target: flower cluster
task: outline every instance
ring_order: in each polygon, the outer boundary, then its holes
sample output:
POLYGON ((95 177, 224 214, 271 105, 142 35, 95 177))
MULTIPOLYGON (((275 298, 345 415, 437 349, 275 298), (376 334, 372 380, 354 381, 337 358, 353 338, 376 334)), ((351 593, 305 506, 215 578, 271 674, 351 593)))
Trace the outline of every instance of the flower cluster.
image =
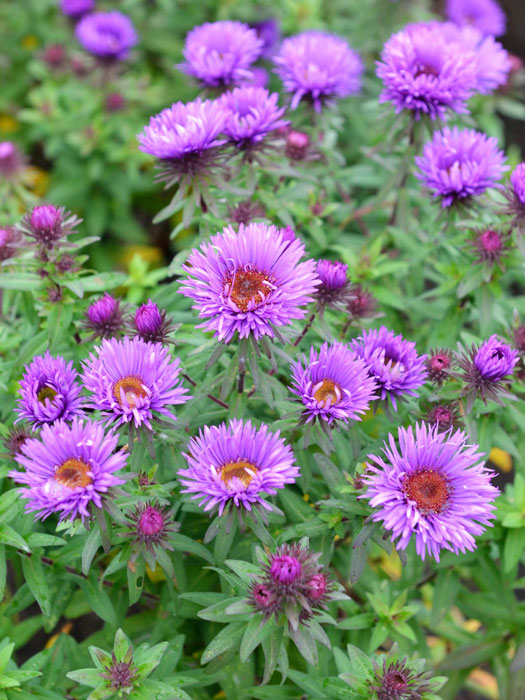
POLYGON ((192 494, 191 499, 200 501, 206 512, 218 509, 219 516, 230 506, 248 511, 261 507, 271 511, 272 507, 264 498, 273 495, 287 484, 294 483, 299 473, 292 450, 280 436, 279 432, 271 432, 264 423, 258 430, 250 421, 234 420, 227 424, 223 423, 218 426, 208 426, 199 432, 199 436, 191 439, 188 446, 188 452, 184 455, 189 467, 178 471, 178 478, 184 488, 183 493, 192 494))
POLYGON ((478 445, 467 445, 467 436, 462 432, 441 432, 438 426, 428 426, 423 423, 407 429, 398 428, 399 449, 395 443, 395 437, 391 434, 383 449, 384 457, 369 454, 364 480, 367 485, 367 492, 358 497, 368 499, 372 507, 376 508, 372 515, 372 520, 383 522, 385 529, 390 531, 398 549, 406 549, 411 538, 415 536, 416 551, 423 560, 427 553, 439 561, 441 550, 445 549, 457 553, 475 549, 474 535, 480 535, 493 517, 494 501, 500 491, 490 483, 493 473, 483 467, 483 455, 478 452, 478 445))

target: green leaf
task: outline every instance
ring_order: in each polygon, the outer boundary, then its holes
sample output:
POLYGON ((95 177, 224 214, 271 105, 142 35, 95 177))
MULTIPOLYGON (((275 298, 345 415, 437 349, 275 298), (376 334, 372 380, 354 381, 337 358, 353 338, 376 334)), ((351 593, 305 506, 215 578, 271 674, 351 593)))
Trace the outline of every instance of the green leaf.
POLYGON ((436 667, 441 671, 453 671, 473 668, 492 659, 502 652, 506 649, 506 643, 499 635, 497 638, 489 640, 486 639, 474 644, 470 644, 462 646, 448 654, 436 667))
POLYGON ((372 625, 375 618, 375 615, 371 613, 363 613, 361 614, 346 618, 342 620, 338 621, 337 625, 338 629, 348 630, 352 630, 369 629, 372 625))
POLYGON ((44 533, 33 533, 29 535, 27 542, 30 546, 35 548, 39 547, 54 546, 62 546, 66 544, 65 540, 57 536, 44 533))
POLYGON ((503 556, 504 570, 505 573, 509 573, 518 563, 523 552, 525 544, 525 529, 522 528, 518 529, 509 529, 506 534, 503 556))
POLYGON ((83 548, 82 555, 82 565, 81 569, 83 574, 86 575, 89 573, 94 556, 102 543, 100 529, 98 525, 94 523, 92 523, 90 531, 83 548))
POLYGON ((200 557, 212 564, 214 563, 214 558, 211 552, 202 544, 186 536, 179 533, 174 533, 169 537, 170 542, 177 551, 187 551, 200 557))
POLYGON ((0 523, 0 542, 7 545, 20 549, 30 554, 31 550, 25 539, 20 536, 15 530, 8 525, 4 523, 0 523))
POLYGON ((237 645, 240 641, 244 633, 245 627, 245 622, 232 622, 225 627, 208 645, 204 651, 201 658, 201 664, 204 665, 237 645))
POLYGON ((240 645, 240 659, 242 663, 246 662, 254 650, 268 635, 271 631, 272 627, 269 623, 265 623, 260 615, 255 615, 250 620, 247 626, 240 645))
POLYGON ((22 558, 22 568, 25 580, 36 600, 45 618, 50 617, 52 612, 52 594, 45 576, 41 560, 34 555, 22 558))
POLYGON ((103 680, 100 676, 100 671, 94 669, 86 668, 66 673, 66 676, 70 679, 80 684, 95 688, 103 683, 103 680))
POLYGON ((452 570, 441 570, 438 574, 434 586, 434 593, 431 620, 431 626, 435 628, 445 614, 453 605, 460 587, 460 580, 458 575, 452 570))

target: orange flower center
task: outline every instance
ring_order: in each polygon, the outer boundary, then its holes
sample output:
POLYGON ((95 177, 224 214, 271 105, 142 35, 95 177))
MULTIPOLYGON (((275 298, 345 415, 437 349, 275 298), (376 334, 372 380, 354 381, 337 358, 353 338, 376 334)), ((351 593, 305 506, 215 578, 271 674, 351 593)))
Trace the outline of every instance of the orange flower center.
POLYGON ((418 509, 424 513, 440 513, 443 509, 448 501, 450 492, 446 479, 443 475, 431 469, 424 469, 409 476, 405 481, 403 485, 403 489, 408 498, 416 503, 418 509))
POLYGON ((251 270, 239 270, 226 280, 229 290, 229 296, 239 309, 243 311, 247 311, 249 306, 252 301, 256 303, 263 301, 271 291, 270 278, 265 274, 255 269, 251 270))
POLYGON ((340 386, 334 380, 326 379, 314 387, 314 397, 317 402, 323 402, 325 406, 329 402, 331 406, 336 404, 341 400, 342 392, 340 386))
POLYGON ((255 465, 243 459, 240 459, 234 462, 230 462, 223 465, 221 472, 221 479, 228 485, 233 478, 238 478, 246 487, 250 484, 258 470, 255 465))
POLYGON ((92 483, 92 478, 89 476, 90 466, 81 459, 74 458, 70 458, 63 463, 57 470, 54 476, 55 480, 71 489, 78 487, 84 487, 92 483))
POLYGON ((143 383, 141 377, 131 375, 121 379, 113 385, 113 395, 122 407, 128 407, 132 409, 136 408, 136 399, 139 397, 143 398, 147 396, 147 393, 143 387, 143 383), (125 399, 125 403, 123 400, 122 393, 125 399))
POLYGON ((52 402, 57 395, 59 393, 52 388, 48 386, 44 386, 37 394, 37 398, 39 402, 44 403, 48 398, 52 402))

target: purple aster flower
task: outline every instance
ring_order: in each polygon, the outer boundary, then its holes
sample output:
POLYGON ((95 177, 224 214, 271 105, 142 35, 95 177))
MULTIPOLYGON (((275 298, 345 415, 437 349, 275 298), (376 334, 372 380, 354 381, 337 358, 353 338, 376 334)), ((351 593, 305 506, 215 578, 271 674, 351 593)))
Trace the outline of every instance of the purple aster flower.
POLYGON ((52 423, 60 419, 64 421, 70 420, 75 416, 83 416, 83 401, 80 395, 81 387, 77 381, 77 372, 73 368, 72 362, 66 363, 63 357, 54 357, 48 351, 42 356, 36 356, 29 365, 25 366, 25 372, 20 383, 19 395, 16 411, 19 415, 18 421, 24 419, 31 423, 34 429, 48 423, 52 423))
POLYGON ((40 439, 30 439, 25 442, 16 458, 17 462, 25 468, 24 472, 10 471, 8 475, 18 483, 24 484, 28 487, 21 490, 22 498, 27 499, 26 511, 37 512, 36 517, 44 519, 54 512, 59 513, 60 520, 90 517, 89 507, 92 502, 96 508, 103 508, 102 498, 110 488, 125 483, 114 473, 126 467, 126 454, 122 451, 115 452, 118 442, 118 435, 112 431, 105 432, 101 424, 74 418, 70 427, 61 420, 52 426, 46 425, 42 428, 40 439))
POLYGON ((137 310, 131 321, 131 327, 139 337, 148 342, 155 342, 166 343, 170 334, 174 329, 174 326, 164 309, 160 310, 156 304, 150 299, 147 304, 141 305, 137 310))
POLYGON ((347 272, 348 266, 340 261, 334 261, 322 259, 317 262, 317 274, 321 282, 316 292, 316 299, 318 310, 322 313, 325 308, 344 309, 345 305, 350 301, 352 294, 350 282, 347 277, 347 272))
POLYGON ((12 141, 4 141, 0 143, 0 177, 7 179, 13 178, 15 176, 22 170, 25 164, 25 160, 18 148, 12 141))
POLYGON ((219 102, 227 115, 224 129, 224 133, 237 148, 251 151, 255 148, 261 148, 261 143, 271 133, 285 126, 290 122, 282 119, 285 109, 278 106, 278 93, 270 93, 262 87, 252 87, 246 86, 237 88, 222 95, 219 102))
POLYGON ((237 234, 231 227, 226 227, 223 232, 211 237, 210 242, 201 244, 200 250, 194 249, 183 268, 189 276, 179 292, 193 299, 200 318, 207 319, 198 327, 215 331, 215 336, 222 341, 229 343, 237 332, 240 338, 268 336, 274 338, 274 327, 288 325, 295 319, 302 319, 305 315, 304 306, 313 300, 312 295, 318 282, 314 267, 314 261, 299 262, 305 251, 304 244, 298 239, 291 241, 284 239, 282 232, 275 227, 257 223, 246 226, 241 225, 237 234))
POLYGON ((268 19, 257 22, 250 25, 257 33, 262 42, 261 58, 271 59, 275 52, 275 49, 280 42, 281 35, 279 22, 274 18, 268 18, 268 19))
POLYGON ((84 15, 93 11, 95 7, 95 0, 60 0, 60 8, 63 14, 73 18, 78 19, 84 15))
POLYGON ((304 354, 302 359, 292 363, 293 387, 289 390, 298 397, 304 406, 303 421, 323 420, 331 423, 335 420, 341 420, 346 423, 350 420, 361 420, 360 415, 368 410, 370 401, 376 399, 376 382, 369 374, 367 364, 345 345, 338 343, 331 345, 324 343, 318 351, 312 347, 308 359, 304 354))
POLYGON ((416 389, 423 385, 427 378, 427 372, 425 366, 426 355, 417 355, 415 343, 403 339, 402 335, 397 335, 382 325, 378 330, 374 329, 363 331, 360 337, 351 341, 350 346, 364 361, 370 373, 375 379, 379 389, 381 400, 389 399, 397 411, 397 398, 404 396, 417 396, 416 389))
POLYGON ((452 23, 431 22, 427 24, 413 25, 419 32, 421 27, 432 26, 442 33, 447 42, 457 45, 459 50, 469 55, 474 53, 475 65, 475 89, 482 94, 488 94, 507 83, 508 77, 512 64, 508 53, 499 42, 491 36, 485 36, 478 30, 473 27, 460 27, 452 23))
POLYGON ((265 500, 266 496, 274 495, 287 484, 294 483, 299 474, 291 448, 280 436, 279 432, 270 432, 266 424, 256 429, 250 422, 233 419, 227 426, 224 422, 218 426, 207 426, 195 437, 190 440, 185 458, 189 468, 179 470, 178 477, 184 487, 183 493, 193 494, 190 499, 199 501, 206 512, 216 508, 220 517, 229 505, 251 511, 254 506, 272 510, 271 505, 265 500))
POLYGON ((516 166, 510 177, 511 183, 515 194, 520 203, 525 207, 525 161, 516 166))
POLYGON ((227 141, 217 138, 223 132, 227 114, 218 101, 198 99, 186 104, 178 102, 151 118, 149 123, 138 136, 139 149, 159 159, 160 181, 166 181, 168 187, 179 181, 182 194, 188 186, 201 180, 213 181, 214 169, 221 168, 226 155, 222 147, 227 141))
POLYGON ((286 39, 283 43, 279 53, 274 58, 277 73, 283 82, 286 91, 293 94, 291 108, 295 110, 302 99, 307 99, 313 104, 316 111, 321 111, 323 103, 358 93, 361 88, 361 79, 364 67, 360 57, 343 38, 320 31, 308 31, 286 39))
POLYGON ((118 335, 122 332, 124 324, 124 312, 119 300, 106 292, 103 296, 91 303, 86 312, 84 323, 85 328, 92 331, 92 338, 108 338, 118 335))
POLYGON ((400 427, 398 431, 399 449, 395 443, 395 437, 391 434, 383 449, 384 457, 371 455, 367 458, 375 464, 369 464, 364 477, 368 487, 367 492, 357 498, 367 498, 375 510, 371 516, 374 521, 382 521, 386 530, 392 532, 392 541, 397 540, 396 549, 405 550, 411 538, 415 534, 416 551, 423 560, 427 553, 439 561, 440 551, 446 549, 456 553, 475 550, 475 536, 481 534, 494 517, 492 504, 500 491, 490 483, 494 474, 483 467, 484 458, 477 445, 467 445, 467 436, 461 431, 442 433, 437 426, 431 427, 423 423, 407 429, 400 427))
POLYGON ((506 24, 506 17, 504 12, 496 0, 447 0, 446 5, 446 14, 449 19, 459 25, 464 26, 473 26, 485 35, 499 36, 505 34, 506 24))
POLYGON ((431 141, 425 144, 422 156, 416 157, 416 163, 420 170, 416 175, 433 193, 433 197, 440 197, 444 208, 482 194, 490 187, 497 187, 502 175, 508 168, 505 164, 505 155, 497 146, 497 139, 470 129, 460 130, 457 126, 450 129, 446 127, 441 131, 436 131, 431 141))
POLYGON ((94 12, 83 17, 77 25, 75 30, 76 38, 86 51, 104 60, 122 60, 128 57, 131 48, 137 44, 138 38, 132 22, 128 16, 118 11, 94 12))
POLYGON ((380 97, 380 102, 393 102, 397 113, 405 109, 412 111, 415 119, 419 120, 422 115, 427 115, 432 119, 445 119, 447 109, 461 114, 468 112, 466 102, 474 91, 476 80, 475 55, 457 44, 446 39, 438 23, 426 24, 417 25, 403 30, 393 35, 385 44, 380 61, 377 65, 377 76, 382 79, 385 87, 380 97))
POLYGON ((147 343, 138 337, 131 339, 127 337, 119 341, 115 339, 104 339, 101 346, 97 346, 83 366, 84 371, 82 378, 85 387, 94 394, 87 405, 102 412, 103 416, 119 425, 127 423, 138 428, 143 426, 150 430, 156 413, 173 421, 177 420, 171 411, 170 406, 184 403, 192 397, 185 395, 187 391, 179 378, 180 372, 180 361, 177 357, 173 362, 167 349, 160 344, 147 343))
POLYGON ((264 68, 258 66, 254 66, 251 70, 251 78, 246 78, 239 82, 239 86, 248 86, 260 88, 264 88, 267 87, 269 80, 269 76, 268 71, 264 68))
POLYGON ((187 35, 183 53, 186 62, 178 65, 179 69, 195 78, 203 84, 211 87, 230 86, 251 77, 250 65, 260 56, 263 46, 263 42, 258 36, 256 31, 245 24, 237 21, 219 21, 212 23, 206 23, 191 30, 187 35))

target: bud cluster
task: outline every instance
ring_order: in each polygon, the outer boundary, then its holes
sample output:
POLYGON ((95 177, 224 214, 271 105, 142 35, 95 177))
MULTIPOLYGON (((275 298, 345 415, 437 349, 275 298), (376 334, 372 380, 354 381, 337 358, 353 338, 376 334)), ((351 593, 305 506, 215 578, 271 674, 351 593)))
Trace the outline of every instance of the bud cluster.
POLYGON ((266 618, 284 613, 291 628, 296 630, 299 624, 308 620, 314 615, 316 610, 326 608, 326 602, 330 600, 330 595, 333 585, 328 575, 322 572, 322 566, 318 562, 321 553, 313 553, 301 543, 280 545, 275 552, 268 555, 267 561, 262 562, 262 575, 250 586, 249 603, 266 618))

